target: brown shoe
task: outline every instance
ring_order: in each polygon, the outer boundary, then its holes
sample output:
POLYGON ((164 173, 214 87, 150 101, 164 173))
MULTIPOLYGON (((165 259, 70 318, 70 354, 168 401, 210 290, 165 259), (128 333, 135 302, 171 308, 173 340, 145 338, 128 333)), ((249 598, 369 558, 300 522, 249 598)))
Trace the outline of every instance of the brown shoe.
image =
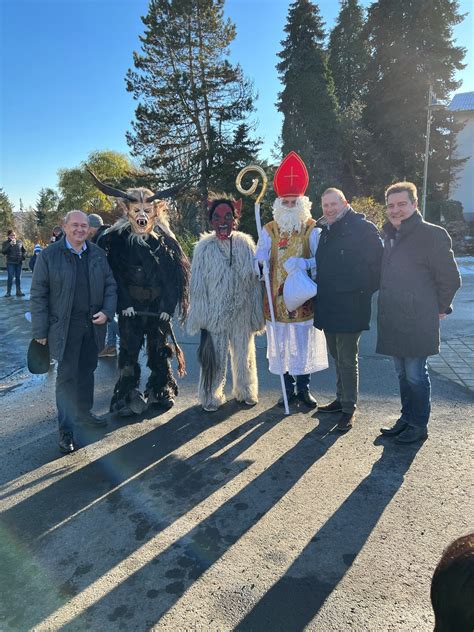
POLYGON ((318 406, 318 413, 337 413, 342 412, 342 407, 341 403, 337 400, 334 400, 334 401, 328 404, 320 406, 318 406))
POLYGON ((338 423, 335 429, 340 432, 346 432, 350 430, 353 426, 354 421, 355 417, 355 413, 346 413, 342 412, 339 418, 338 423))
POLYGON ((99 358, 108 357, 115 357, 117 356, 117 352, 116 347, 112 346, 106 346, 98 355, 99 358))

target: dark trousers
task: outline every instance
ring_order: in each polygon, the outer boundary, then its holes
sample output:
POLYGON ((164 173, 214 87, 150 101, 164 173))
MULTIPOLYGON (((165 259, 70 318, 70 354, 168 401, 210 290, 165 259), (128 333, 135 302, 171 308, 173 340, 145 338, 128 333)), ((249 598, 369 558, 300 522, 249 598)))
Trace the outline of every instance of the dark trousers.
POLYGON ((98 351, 94 336, 93 325, 83 320, 79 321, 71 320, 64 352, 63 359, 58 363, 56 385, 56 401, 58 413, 59 434, 72 434, 76 417, 88 413, 91 409, 93 404, 94 384, 94 374, 98 361, 98 351))
POLYGON ((295 390, 295 385, 297 393, 309 390, 310 374, 305 374, 294 376, 286 372, 284 376, 285 387, 288 395, 294 394, 295 390))
POLYGON ((359 379, 358 366, 358 349, 361 332, 351 333, 329 333, 324 331, 329 351, 335 362, 337 379, 336 390, 336 399, 341 403, 342 411, 346 413, 353 413, 356 407, 358 396, 359 379))
POLYGON ((12 286, 14 277, 15 279, 16 289, 18 292, 21 290, 20 281, 21 280, 22 264, 20 263, 7 263, 7 275, 8 273, 7 282, 7 293, 11 293, 12 286))
POLYGON ((402 408, 401 411, 401 417, 410 425, 424 428, 428 425, 431 409, 431 385, 427 365, 427 357, 412 357, 414 358, 393 357, 394 365, 398 376, 402 408))

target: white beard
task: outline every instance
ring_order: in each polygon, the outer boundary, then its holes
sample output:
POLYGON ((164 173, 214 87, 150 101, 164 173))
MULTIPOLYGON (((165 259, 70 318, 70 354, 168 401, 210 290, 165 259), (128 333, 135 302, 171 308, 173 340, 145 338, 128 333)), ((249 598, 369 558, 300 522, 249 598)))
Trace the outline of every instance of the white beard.
POLYGON ((299 232, 306 223, 311 217, 311 208, 312 204, 307 196, 302 196, 297 198, 295 208, 287 208, 282 205, 282 198, 277 198, 273 205, 273 217, 277 224, 281 232, 289 233, 293 232, 299 232))

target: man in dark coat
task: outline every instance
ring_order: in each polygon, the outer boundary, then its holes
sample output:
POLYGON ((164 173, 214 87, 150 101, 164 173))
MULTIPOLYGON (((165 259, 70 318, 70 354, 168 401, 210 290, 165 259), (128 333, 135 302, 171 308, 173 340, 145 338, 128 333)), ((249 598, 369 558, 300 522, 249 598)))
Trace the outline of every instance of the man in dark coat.
POLYGON ((60 440, 59 446, 62 453, 74 452, 73 431, 75 423, 80 422, 96 427, 103 426, 106 422, 91 413, 93 403, 94 377, 98 353, 104 346, 106 322, 114 317, 116 306, 116 284, 104 251, 86 239, 89 228, 87 216, 80 211, 69 211, 64 222, 64 237, 49 246, 39 254, 34 270, 31 288, 31 308, 33 337, 41 344, 49 344, 50 356, 58 361, 56 385, 56 397, 60 440))
POLYGON ((314 300, 314 326, 324 331, 328 348, 335 362, 337 378, 336 399, 329 404, 318 408, 319 412, 340 413, 336 430, 346 432, 352 427, 358 398, 358 346, 362 331, 369 329, 371 310, 371 297, 378 288, 383 247, 377 228, 361 214, 351 208, 342 191, 330 187, 322 195, 323 218, 317 223, 322 230, 316 255, 318 293, 314 300))
POLYGON ((16 290, 16 296, 23 298, 24 294, 21 289, 21 280, 22 264, 26 256, 26 251, 21 240, 17 239, 15 231, 10 229, 7 234, 7 240, 4 241, 2 245, 2 253, 6 256, 7 272, 8 276, 7 281, 7 291, 4 297, 10 297, 13 282, 13 278, 15 278, 16 290))
POLYGON ((427 357, 439 353, 440 338, 439 321, 452 312, 451 303, 461 284, 461 280, 451 247, 451 239, 443 228, 425 222, 417 209, 417 190, 415 184, 408 182, 400 182, 390 186, 385 193, 388 221, 384 226, 384 250, 378 306, 378 328, 377 353, 392 356, 399 381, 402 407, 401 416, 392 427, 381 428, 382 435, 395 436, 398 443, 407 444, 427 439, 427 428, 431 406, 431 387, 427 366, 427 357))

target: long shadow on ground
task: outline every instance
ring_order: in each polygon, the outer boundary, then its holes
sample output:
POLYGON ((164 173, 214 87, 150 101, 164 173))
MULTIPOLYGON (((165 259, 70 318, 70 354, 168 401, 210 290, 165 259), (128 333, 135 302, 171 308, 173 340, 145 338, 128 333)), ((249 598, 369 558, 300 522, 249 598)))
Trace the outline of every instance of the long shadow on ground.
POLYGON ((312 538, 285 574, 265 595, 240 623, 236 629, 240 631, 268 630, 290 632, 303 630, 319 611, 325 601, 344 576, 361 550, 384 511, 403 483, 404 477, 421 446, 398 446, 389 440, 385 440, 384 448, 380 459, 374 464, 370 473, 360 483, 339 508, 312 538))
POLYGON ((171 454, 211 426, 221 423, 241 409, 233 403, 229 403, 214 415, 203 416, 198 408, 187 410, 154 430, 58 481, 3 513, 1 542, 2 568, 0 592, 4 601, 4 612, 0 619, 14 630, 30 629, 108 571, 133 553, 146 542, 243 471, 249 465, 249 461, 239 460, 239 455, 273 427, 267 420, 277 420, 267 412, 245 422, 189 457, 181 459, 171 454))
MULTIPOLYGON (((98 621, 140 630, 150 629, 203 573, 222 557, 224 553, 263 517, 298 481, 304 474, 337 440, 339 436, 318 427, 306 435, 295 445, 249 483, 244 488, 205 519, 136 572, 128 576, 123 582, 67 625, 63 626, 62 630, 82 630, 98 621), (136 603, 144 605, 137 611, 136 603)), ((231 447, 228 455, 222 454, 223 462, 229 465, 233 460, 231 447)))

